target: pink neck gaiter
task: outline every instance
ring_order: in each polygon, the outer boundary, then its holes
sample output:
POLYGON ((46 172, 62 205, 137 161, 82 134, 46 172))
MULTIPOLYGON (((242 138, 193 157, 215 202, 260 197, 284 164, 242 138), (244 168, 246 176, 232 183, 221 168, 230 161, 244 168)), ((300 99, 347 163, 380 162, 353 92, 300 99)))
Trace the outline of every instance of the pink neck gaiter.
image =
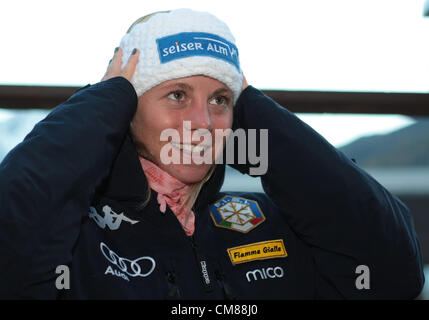
POLYGON ((191 190, 191 186, 181 182, 160 168, 150 161, 140 157, 139 158, 143 169, 148 180, 149 186, 158 193, 157 200, 160 206, 160 211, 165 213, 166 205, 168 205, 177 218, 185 232, 190 237, 194 232, 194 227, 195 217, 194 212, 185 205, 181 208, 180 208, 184 200, 191 190))

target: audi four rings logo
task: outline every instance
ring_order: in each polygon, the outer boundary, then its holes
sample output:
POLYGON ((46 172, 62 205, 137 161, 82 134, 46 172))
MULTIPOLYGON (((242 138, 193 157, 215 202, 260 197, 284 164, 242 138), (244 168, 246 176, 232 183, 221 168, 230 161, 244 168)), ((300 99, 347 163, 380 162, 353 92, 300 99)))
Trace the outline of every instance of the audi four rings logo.
POLYGON ((152 273, 155 268, 156 264, 154 259, 148 256, 140 257, 134 260, 132 260, 120 257, 105 244, 102 241, 100 244, 100 249, 105 258, 111 263, 120 269, 124 273, 131 277, 147 277, 152 273), (150 263, 150 268, 145 272, 142 271, 142 267, 143 261, 147 261, 147 263, 150 263))
POLYGON ((258 280, 259 278, 263 280, 267 279, 268 278, 282 278, 284 275, 284 270, 280 267, 278 266, 273 268, 273 267, 258 269, 252 271, 248 271, 246 274, 247 281, 251 283, 251 276, 253 276, 253 280, 258 280))

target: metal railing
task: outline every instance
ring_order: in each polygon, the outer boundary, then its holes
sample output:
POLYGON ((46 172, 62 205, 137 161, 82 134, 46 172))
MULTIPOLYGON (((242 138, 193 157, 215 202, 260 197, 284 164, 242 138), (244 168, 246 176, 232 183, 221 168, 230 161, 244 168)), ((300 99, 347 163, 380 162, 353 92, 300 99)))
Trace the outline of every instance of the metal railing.
MULTIPOLYGON (((398 93, 376 92, 348 92, 326 91, 300 91, 278 90, 261 90, 267 95, 292 112, 301 113, 338 113, 389 114, 399 114, 413 116, 420 116, 429 115, 429 93, 398 93)), ((63 102, 69 98, 74 92, 80 88, 75 86, 58 86, 0 85, 0 108, 17 109, 26 109, 33 108, 50 109, 63 102)))

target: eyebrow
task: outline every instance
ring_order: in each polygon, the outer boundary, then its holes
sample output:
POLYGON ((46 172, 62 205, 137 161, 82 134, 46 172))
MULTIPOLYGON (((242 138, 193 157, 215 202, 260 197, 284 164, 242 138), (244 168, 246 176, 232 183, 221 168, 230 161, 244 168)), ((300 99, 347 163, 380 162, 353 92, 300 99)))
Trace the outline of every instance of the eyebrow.
MULTIPOLYGON (((194 91, 194 87, 186 83, 180 82, 168 85, 165 86, 161 88, 164 90, 170 90, 178 88, 182 90, 185 90, 193 92, 194 91)), ((223 87, 216 89, 211 95, 212 97, 221 94, 230 94, 232 93, 231 90, 225 87, 223 87)))
POLYGON ((215 96, 221 94, 232 94, 231 90, 230 90, 226 88, 220 88, 216 90, 215 90, 212 95, 213 96, 215 96))
POLYGON ((193 91, 194 89, 193 87, 188 84, 179 82, 180 83, 176 83, 162 87, 162 89, 167 90, 176 89, 174 88, 179 88, 183 90, 193 91))

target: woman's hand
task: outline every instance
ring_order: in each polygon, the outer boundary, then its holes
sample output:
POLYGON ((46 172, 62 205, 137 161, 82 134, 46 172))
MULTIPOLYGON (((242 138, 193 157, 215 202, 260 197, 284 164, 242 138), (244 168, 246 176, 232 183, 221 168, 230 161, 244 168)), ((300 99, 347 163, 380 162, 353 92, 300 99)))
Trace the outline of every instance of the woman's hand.
POLYGON ((248 86, 247 80, 246 79, 243 73, 242 87, 242 91, 244 91, 248 86))
POLYGON ((104 81, 114 77, 121 76, 125 78, 130 81, 135 71, 138 61, 139 51, 138 49, 134 49, 126 64, 123 69, 121 69, 123 52, 122 48, 118 47, 115 51, 114 55, 110 62, 105 74, 101 80, 104 81))

